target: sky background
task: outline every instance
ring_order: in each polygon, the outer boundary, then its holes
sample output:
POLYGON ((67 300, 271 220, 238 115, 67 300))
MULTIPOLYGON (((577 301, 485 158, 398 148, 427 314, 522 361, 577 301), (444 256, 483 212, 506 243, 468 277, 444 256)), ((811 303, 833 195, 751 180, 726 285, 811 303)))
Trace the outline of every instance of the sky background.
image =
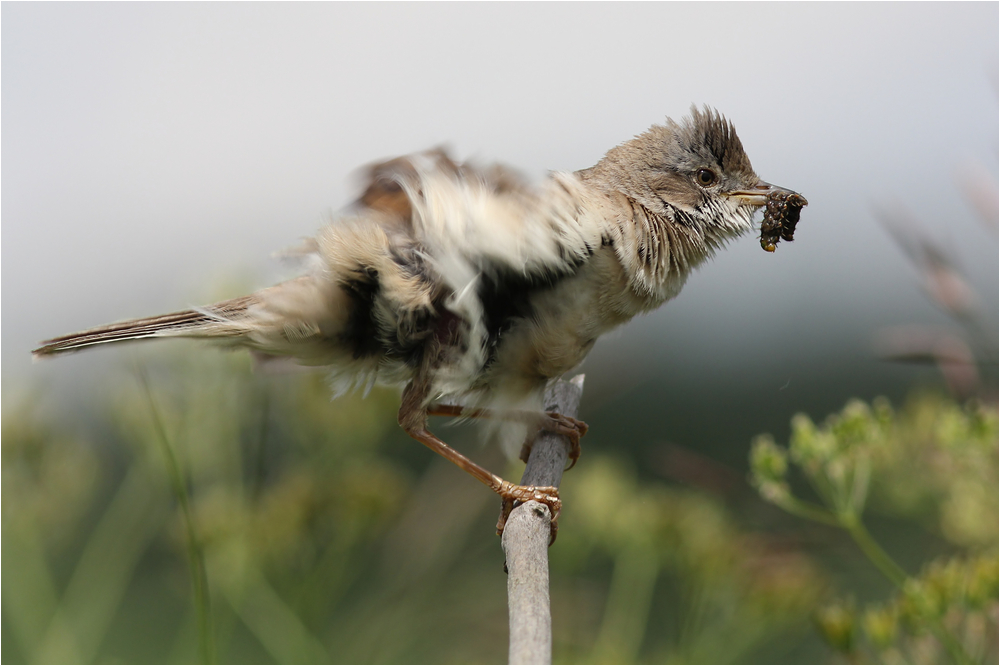
POLYGON ((742 238, 695 274, 679 298, 600 342, 588 364, 588 397, 596 400, 657 377, 714 386, 761 372, 758 391, 793 389, 816 364, 839 365, 873 377, 871 341, 881 327, 913 323, 948 324, 921 293, 917 273, 877 221, 876 206, 905 207, 957 258, 979 292, 990 329, 997 331, 998 246, 996 228, 982 223, 962 189, 984 181, 996 188, 998 132, 998 3, 357 4, 164 4, 4 3, 2 7, 2 365, 5 391, 40 382, 83 391, 105 367, 123 365, 121 350, 105 350, 33 365, 28 352, 39 340, 115 320, 156 314, 239 294, 288 275, 271 254, 309 235, 356 195, 355 169, 376 160, 446 143, 458 157, 508 163, 536 180, 549 171, 590 167, 610 148, 668 117, 681 117, 693 103, 712 105, 731 118, 760 177, 808 197, 795 240, 766 255, 753 237, 742 238))

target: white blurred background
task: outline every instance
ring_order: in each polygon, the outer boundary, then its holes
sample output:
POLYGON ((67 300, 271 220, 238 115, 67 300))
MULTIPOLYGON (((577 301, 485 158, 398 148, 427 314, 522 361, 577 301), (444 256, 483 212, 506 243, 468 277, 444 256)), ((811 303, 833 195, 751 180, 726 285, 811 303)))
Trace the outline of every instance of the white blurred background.
POLYGON ((921 292, 919 275, 877 220, 875 206, 908 207, 969 275, 994 335, 997 323, 998 247, 996 229, 979 218, 962 189, 983 182, 996 188, 998 132, 998 7, 997 3, 341 4, 65 4, 5 3, 2 8, 2 354, 4 389, 35 382, 83 391, 103 368, 122 364, 118 348, 32 365, 28 352, 38 340, 115 320, 170 311, 268 284, 285 270, 270 253, 295 244, 354 197, 353 170, 374 160, 446 143, 461 158, 509 163, 532 177, 591 166, 606 150, 668 117, 682 117, 693 103, 714 105, 734 122, 756 170, 766 180, 802 192, 809 200, 794 240, 769 256, 748 236, 694 275, 678 299, 600 343, 588 363, 588 399, 600 404, 656 380, 707 399, 731 385, 773 397, 838 376, 837 406, 852 393, 892 392, 923 377, 873 361, 872 338, 881 327, 903 324, 950 325, 921 292))

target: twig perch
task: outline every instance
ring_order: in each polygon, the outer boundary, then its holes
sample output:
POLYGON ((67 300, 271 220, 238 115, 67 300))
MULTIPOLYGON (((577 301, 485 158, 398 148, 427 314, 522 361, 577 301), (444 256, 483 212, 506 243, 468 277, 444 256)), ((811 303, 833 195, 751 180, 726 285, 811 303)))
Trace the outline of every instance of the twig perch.
MULTIPOLYGON (((502 540, 508 574, 508 600, 510 633, 509 664, 552 664, 552 646, 548 554, 551 517, 548 507, 540 503, 531 501, 517 507, 511 512, 505 527, 502 540)), ((542 431, 536 439, 520 483, 526 485, 558 487, 568 459, 568 443, 565 437, 542 431)), ((545 410, 576 417, 582 395, 584 377, 581 373, 569 381, 561 380, 550 387, 545 396, 545 410)))

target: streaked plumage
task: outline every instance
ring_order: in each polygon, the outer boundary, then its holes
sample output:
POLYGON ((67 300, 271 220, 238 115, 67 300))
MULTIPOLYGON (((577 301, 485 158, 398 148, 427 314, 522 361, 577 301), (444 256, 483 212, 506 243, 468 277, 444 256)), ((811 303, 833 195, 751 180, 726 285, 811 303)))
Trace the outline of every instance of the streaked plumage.
MULTIPOLYGON (((41 357, 105 343, 156 337, 204 338, 329 369, 336 391, 378 383, 408 385, 399 419, 409 433, 434 448, 424 437, 427 410, 437 402, 503 411, 539 412, 545 385, 580 363, 600 335, 678 295, 691 271, 728 241, 752 229, 752 216, 775 188, 759 181, 730 122, 707 108, 678 124, 670 120, 609 151, 596 166, 574 173, 556 173, 534 186, 502 166, 483 168, 456 163, 440 150, 399 158, 370 168, 364 193, 349 211, 322 229, 304 249, 310 268, 303 276, 247 296, 185 312, 111 325, 47 341, 33 353, 41 357)), ((497 484, 479 476, 503 495, 497 484)))

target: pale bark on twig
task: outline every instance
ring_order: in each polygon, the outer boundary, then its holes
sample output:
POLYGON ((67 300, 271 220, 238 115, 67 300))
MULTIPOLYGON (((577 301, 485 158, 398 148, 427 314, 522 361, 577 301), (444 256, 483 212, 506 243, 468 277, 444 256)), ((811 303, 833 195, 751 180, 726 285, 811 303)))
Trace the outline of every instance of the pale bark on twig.
MULTIPOLYGON (((508 598, 510 631, 509 664, 551 664, 552 646, 548 554, 551 516, 548 507, 541 503, 530 501, 514 509, 509 516, 502 538, 508 574, 508 598)), ((568 459, 568 443, 565 437, 543 431, 537 436, 520 483, 526 485, 558 487, 568 459)), ((582 397, 584 377, 581 373, 569 381, 561 380, 550 387, 545 396, 545 410, 575 417, 582 397)))

